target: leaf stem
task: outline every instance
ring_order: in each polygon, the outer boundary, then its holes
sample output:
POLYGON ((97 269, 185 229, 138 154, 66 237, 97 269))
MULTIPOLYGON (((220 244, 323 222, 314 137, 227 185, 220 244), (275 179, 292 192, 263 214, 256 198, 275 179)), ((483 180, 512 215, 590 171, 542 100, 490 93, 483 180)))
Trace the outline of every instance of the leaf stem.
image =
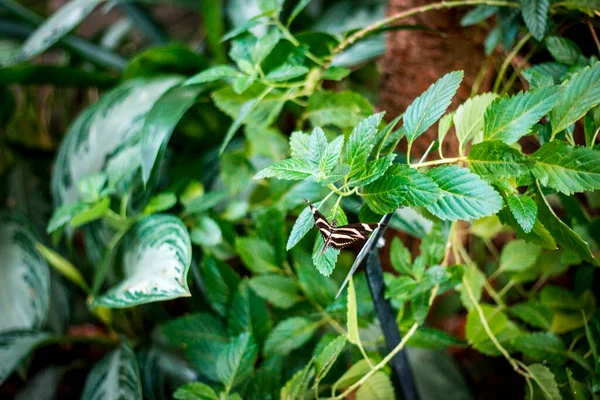
POLYGON ((504 60, 502 64, 497 77, 494 84, 493 88, 493 92, 498 93, 499 89, 507 69, 511 62, 521 49, 527 43, 531 37, 531 33, 527 33, 515 46, 511 52, 507 56, 504 60))
POLYGON ((465 156, 460 156, 462 157, 446 158, 425 162, 410 164, 410 167, 414 168, 418 168, 427 166, 431 166, 445 164, 449 164, 465 160, 468 158, 465 156))
POLYGON ((345 391, 341 394, 337 396, 330 399, 331 400, 336 400, 346 398, 348 395, 361 386, 376 372, 385 366, 396 354, 402 350, 408 341, 416 331, 419 325, 418 323, 414 323, 406 334, 397 346, 380 362, 376 365, 366 374, 357 382, 351 386, 345 391))
POLYGON ((483 5, 518 8, 518 3, 505 1, 491 0, 458 0, 456 1, 443 1, 413 8, 399 12, 372 24, 354 33, 343 40, 339 44, 332 52, 328 58, 326 66, 330 64, 334 57, 353 44, 357 41, 368 35, 372 32, 378 30, 387 25, 399 20, 430 11, 466 6, 483 5))

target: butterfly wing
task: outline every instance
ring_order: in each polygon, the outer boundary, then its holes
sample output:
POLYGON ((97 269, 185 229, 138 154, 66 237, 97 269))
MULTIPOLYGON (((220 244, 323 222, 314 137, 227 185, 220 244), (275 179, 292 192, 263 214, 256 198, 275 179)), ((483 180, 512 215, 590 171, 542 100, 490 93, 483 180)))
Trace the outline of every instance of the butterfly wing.
POLYGON ((330 246, 336 249, 341 249, 359 240, 366 240, 375 229, 381 226, 381 224, 375 224, 358 223, 354 224, 351 224, 335 228, 332 233, 330 242, 330 246))
POLYGON ((327 242, 331 234, 334 229, 329 223, 322 213, 320 213, 310 202, 306 201, 309 206, 313 216, 315 224, 319 230, 324 241, 327 242))

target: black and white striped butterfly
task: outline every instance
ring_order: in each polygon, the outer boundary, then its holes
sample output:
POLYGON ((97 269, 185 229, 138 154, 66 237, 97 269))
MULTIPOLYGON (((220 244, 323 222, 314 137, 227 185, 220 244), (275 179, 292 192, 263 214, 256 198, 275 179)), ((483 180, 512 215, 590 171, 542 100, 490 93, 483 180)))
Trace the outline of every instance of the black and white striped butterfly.
POLYGON ((328 246, 338 250, 348 246, 359 240, 366 240, 373 231, 378 228, 385 225, 378 223, 373 224, 359 223, 341 226, 337 227, 337 221, 333 220, 331 224, 327 220, 309 201, 305 199, 311 210, 315 223, 323 238, 324 245, 320 253, 324 253, 328 246))

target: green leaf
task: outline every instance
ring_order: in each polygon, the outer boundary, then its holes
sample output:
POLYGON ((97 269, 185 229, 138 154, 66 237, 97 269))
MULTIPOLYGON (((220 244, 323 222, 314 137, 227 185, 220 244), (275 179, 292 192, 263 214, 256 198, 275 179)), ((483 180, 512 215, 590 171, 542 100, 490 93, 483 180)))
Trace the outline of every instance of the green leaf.
POLYGON ((282 82, 302 76, 308 73, 310 71, 307 67, 295 65, 285 64, 275 69, 270 72, 265 76, 265 80, 272 82, 282 82))
POLYGON ((305 367, 296 372, 290 380, 281 389, 280 395, 281 395, 280 399, 293 399, 302 398, 304 394, 307 390, 309 384, 314 374, 314 370, 311 366, 313 362, 309 362, 305 367))
POLYGON ((471 170, 478 175, 489 181, 494 181, 501 178, 518 176, 529 172, 535 161, 522 154, 520 151, 498 140, 489 140, 473 145, 468 156, 469 165, 471 170))
MULTIPOLYGON (((312 257, 314 265, 321 274, 328 276, 332 273, 335 267, 340 250, 337 250, 329 246, 327 248, 323 254, 321 251, 324 245, 324 241, 321 235, 317 235, 313 249, 312 257)), ((346 224, 343 221, 342 224, 346 224)))
POLYGON ((552 373, 549 369, 541 364, 533 364, 528 366, 529 371, 532 378, 537 384, 544 396, 548 400, 561 400, 562 397, 559 391, 558 386, 552 373))
POLYGON ((401 273, 407 274, 411 274, 412 260, 411 254, 410 250, 406 248, 402 242, 398 237, 393 237, 390 250, 390 261, 392 265, 395 270, 401 273))
POLYGON ((550 114, 550 119, 553 137, 557 133, 567 128, 584 116, 586 112, 600 103, 600 66, 600 62, 596 62, 593 66, 586 68, 571 76, 569 80, 565 82, 561 85, 560 97, 550 114))
POLYGON ((356 295, 353 280, 351 277, 348 283, 347 296, 347 329, 348 333, 347 336, 350 343, 357 345, 360 343, 360 338, 358 326, 356 295))
POLYGON ((494 214, 502 208, 502 198, 490 185, 471 172, 467 169, 455 166, 442 166, 429 171, 427 175, 438 185, 442 192, 442 196, 434 203, 426 206, 427 210, 441 219, 455 221, 460 219, 465 220, 470 220, 477 219, 494 214))
POLYGON ((344 78, 348 76, 352 72, 350 69, 338 66, 332 66, 334 67, 329 67, 323 74, 323 79, 326 80, 340 81, 344 78))
POLYGON ((160 327, 161 332, 167 339, 170 344, 184 351, 188 359, 195 368, 199 372, 204 376, 214 381, 219 381, 215 363, 221 351, 229 341, 228 335, 221 319, 207 313, 199 313, 195 314, 190 314, 170 321, 160 327))
POLYGON ((147 215, 167 210, 171 208, 177 204, 177 196, 172 192, 163 192, 152 196, 144 208, 143 214, 147 215))
POLYGON ((359 388, 356 394, 356 400, 390 400, 395 398, 395 393, 390 378, 383 372, 377 371, 359 388))
POLYGON ((264 351, 268 358, 276 355, 285 356, 294 350, 302 346, 311 339, 319 324, 302 317, 293 317, 285 320, 278 324, 270 334, 266 341, 264 351))
POLYGON ((273 89, 269 91, 269 88, 259 84, 254 84, 241 94, 235 92, 232 87, 226 86, 216 91, 212 94, 213 100, 216 106, 223 112, 234 120, 239 119, 243 112, 247 113, 246 117, 240 119, 239 124, 243 123, 256 128, 269 126, 278 116, 281 109, 285 101, 282 92, 273 89), (250 108, 245 104, 259 100, 254 104, 253 102, 250 108))
POLYGON ((194 85, 211 82, 223 79, 232 78, 236 77, 241 75, 239 71, 232 67, 227 65, 218 65, 207 69, 187 79, 183 84, 184 86, 189 85, 194 85))
POLYGON ((362 196, 369 208, 374 212, 381 215, 393 212, 402 204, 405 198, 409 181, 405 178, 386 174, 363 188, 362 196))
POLYGON ((507 204, 513 216, 525 233, 531 233, 537 218, 537 206, 534 200, 530 196, 510 194, 507 198, 507 204))
POLYGON ((568 195, 578 192, 600 189, 600 152, 586 147, 578 146, 571 146, 561 141, 552 141, 544 145, 531 156, 536 158, 537 162, 532 171, 535 177, 539 180, 542 185, 551 187, 559 191, 568 195))
POLYGON ((286 26, 289 27, 293 21, 304 9, 309 4, 311 0, 299 0, 294 7, 290 14, 286 23, 286 26))
POLYGON ((409 340, 407 343, 408 346, 434 350, 443 350, 448 349, 449 346, 457 346, 462 347, 466 346, 466 342, 452 336, 444 331, 438 329, 426 327, 420 327, 409 340))
POLYGON ((258 274, 262 273, 277 272, 281 271, 279 267, 277 267, 276 257, 274 248, 267 242, 258 238, 240 237, 236 239, 235 246, 237 251, 248 269, 258 274))
POLYGON ((110 198, 106 197, 96 203, 85 209, 72 217, 70 224, 74 229, 78 227, 99 219, 105 216, 110 207, 110 198))
POLYGON ((136 305, 157 301, 162 301, 190 295, 187 283, 187 275, 191 261, 191 244, 187 230, 179 218, 172 215, 160 214, 154 214, 143 218, 137 222, 124 239, 123 256, 124 279, 106 292, 93 300, 93 306, 102 306, 116 308, 130 307, 136 305))
POLYGON ((510 312, 523 321, 534 327, 546 330, 550 330, 552 325, 553 312, 550 308, 541 303, 533 301, 526 302, 514 305, 509 308, 510 312))
POLYGON ((489 18, 493 15, 497 13, 498 9, 496 6, 478 5, 463 16, 460 23, 464 27, 474 25, 484 21, 489 18))
POLYGON ((589 245, 574 231, 570 228, 560 219, 556 215, 548 203, 540 188, 537 184, 537 194, 538 218, 546 227, 562 248, 571 252, 593 264, 598 266, 598 261, 594 256, 590 249, 589 245))
POLYGON ((567 350, 561 338, 555 334, 550 332, 537 332, 520 335, 511 342, 516 350, 521 352, 539 362, 548 363, 552 365, 561 365, 565 363, 567 358, 566 354, 567 350))
POLYGON ((333 393, 337 392, 337 388, 344 388, 348 387, 357 382, 367 373, 371 370, 371 366, 364 358, 355 363, 336 381, 332 387, 333 393))
POLYGON ((322 177, 327 177, 334 168, 339 162, 340 157, 342 152, 342 148, 344 143, 344 136, 340 135, 333 140, 326 147, 320 159, 319 164, 319 170, 322 177))
POLYGON ((568 39, 555 36, 548 36, 545 41, 546 47, 556 61, 568 65, 576 65, 583 54, 576 43, 568 39))
POLYGON ((0 322, 0 332, 10 330, 39 328, 45 321, 48 313, 50 300, 50 271, 45 260, 36 248, 37 242, 29 222, 19 215, 6 212, 0 212, 0 261, 0 272, 3 278, 0 282, 0 314, 2 318, 0 322))
POLYGON ((184 205, 186 215, 195 214, 199 214, 209 210, 230 196, 226 191, 213 191, 202 195, 188 200, 181 199, 181 201, 184 205))
POLYGON ((333 302, 338 288, 335 282, 321 274, 313 265, 311 254, 304 250, 296 249, 293 253, 294 268, 298 277, 300 287, 308 299, 314 301, 324 307, 328 307, 333 302))
POLYGON ((543 39, 546 30, 550 0, 520 0, 519 4, 524 21, 532 36, 539 41, 543 39))
POLYGON ((313 175, 313 171, 310 165, 307 161, 295 159, 285 159, 277 162, 265 168, 257 173, 254 177, 255 180, 274 177, 274 178, 286 180, 303 180, 313 175))
POLYGON ((53 268, 70 281, 76 284, 86 292, 91 291, 80 271, 66 259, 49 248, 37 242, 36 248, 39 252, 53 268))
POLYGON ((364 186, 380 178, 388 169, 392 164, 397 154, 391 154, 381 158, 367 162, 364 167, 348 181, 348 187, 364 186))
POLYGON ((326 376, 344 348, 346 344, 346 335, 341 335, 328 343, 315 357, 316 376, 314 381, 319 382, 326 376))
POLYGON ((180 42, 156 46, 151 46, 147 49, 135 54, 128 63, 123 74, 123 79, 126 80, 139 77, 146 77, 150 78, 162 75, 173 75, 188 76, 209 67, 209 62, 207 58, 199 52, 193 50, 186 44, 180 42))
POLYGON ((75 185, 80 179, 92 173, 103 171, 108 173, 110 184, 134 176, 141 164, 141 154, 138 140, 140 131, 153 106, 167 90, 181 82, 181 78, 161 78, 152 80, 138 79, 128 81, 103 95, 98 102, 88 107, 72 124, 61 144, 55 163, 52 179, 52 193, 56 206, 76 202, 81 198, 75 185))
POLYGON ((135 354, 132 348, 126 341, 122 341, 118 348, 106 356, 95 365, 90 372, 86 380, 83 390, 82 399, 114 398, 121 399, 142 399, 142 390, 138 365, 135 354))
POLYGON ((205 294, 209 302, 219 315, 225 316, 234 294, 240 281, 239 275, 228 265, 222 261, 212 256, 206 256, 203 262, 201 271, 203 280, 206 287, 211 289, 206 290, 205 294))
POLYGON ((73 217, 87 210, 91 206, 87 204, 82 202, 73 203, 65 204, 56 209, 52 215, 48 223, 46 231, 49 234, 57 230, 65 225, 69 224, 73 217))
POLYGON ((0 333, 0 385, 4 382, 23 359, 38 346, 51 337, 50 333, 31 331, 6 331, 0 333))
POLYGON ((410 206, 416 207, 429 205, 440 199, 442 193, 441 192, 437 184, 428 176, 420 172, 416 169, 404 164, 395 164, 388 170, 386 175, 392 175, 401 178, 406 181, 405 203, 410 206))
MULTIPOLYGON (((483 311, 484 317, 492 333, 501 344, 505 343, 509 344, 511 340, 520 334, 518 329, 499 308, 484 304, 480 304, 483 311)), ((466 333, 466 337, 476 350, 488 355, 498 355, 500 354, 489 337, 481 321, 478 311, 474 308, 467 314, 466 333)))
POLYGON ((308 156, 309 152, 309 144, 311 135, 309 135, 300 131, 293 131, 290 137, 290 151, 293 159, 304 159, 308 156))
POLYGON ((346 162, 351 168, 350 175, 354 175, 360 171, 365 165, 375 143, 375 137, 380 123, 383 117, 384 113, 377 113, 359 122, 357 126, 352 130, 345 147, 345 152, 346 162))
POLYGON ((249 331, 259 344, 263 343, 272 327, 272 323, 270 319, 269 313, 263 300, 255 294, 255 292, 249 288, 247 281, 243 281, 238 287, 237 291, 233 297, 228 315, 228 329, 231 335, 238 335, 244 332, 249 331))
POLYGON ((367 99, 356 93, 347 91, 343 92, 317 91, 309 98, 307 107, 304 114, 305 118, 309 119, 314 126, 336 125, 342 128, 348 128, 356 126, 362 120, 372 114, 372 107, 367 99))
POLYGON ((545 226, 541 223, 539 219, 536 219, 534 224, 530 232, 524 232, 524 231, 508 209, 503 209, 498 214, 501 221, 511 227, 516 231, 517 237, 524 239, 529 242, 537 245, 543 248, 551 250, 556 250, 557 248, 555 240, 545 226))
POLYGON ((80 195, 81 199, 85 202, 94 202, 100 199, 103 190, 107 183, 108 179, 107 175, 104 173, 93 173, 83 178, 77 182, 77 189, 80 195))
POLYGON ((512 97, 504 96, 494 100, 485 112, 483 138, 486 140, 500 140, 508 144, 512 144, 518 141, 522 137, 528 134, 533 126, 537 122, 553 108, 555 104, 561 104, 558 100, 560 95, 558 87, 549 87, 545 88, 536 89, 526 92, 520 92, 512 97))
POLYGON ((190 239, 193 244, 201 246, 212 247, 218 245, 222 241, 223 235, 219 225, 211 218, 204 215, 199 217, 199 219, 190 232, 190 239))
POLYGON ((476 143, 481 141, 484 121, 484 115, 488 107, 498 95, 494 93, 485 93, 468 99, 456 109, 452 119, 454 123, 456 135, 458 139, 461 148, 465 146, 468 141, 472 140, 476 143))
POLYGON ((253 277, 248 282, 249 286, 260 296, 271 303, 278 308, 287 309, 296 304, 300 299, 295 280, 290 277, 272 274, 253 277))
POLYGON ((409 143, 415 142, 413 141, 428 129, 444 114, 457 90, 463 78, 463 71, 455 71, 445 75, 433 84, 407 108, 404 117, 404 126, 409 143))
MULTIPOLYGON (((311 230, 314 225, 314 219, 310 207, 306 206, 302 211, 296 220, 294 224, 290 233, 286 247, 288 251, 292 248, 311 230)), ((317 202, 312 205, 318 208, 320 206, 321 202, 317 202)))
POLYGON ((228 391, 233 387, 241 383, 251 374, 258 351, 257 347, 250 333, 246 332, 233 339, 230 343, 225 346, 219 355, 216 363, 217 373, 220 380, 228 391))
POLYGON ((440 153, 445 138, 450 129, 453 125, 454 111, 443 116, 440 120, 438 126, 438 140, 440 148, 440 153))
POLYGON ((219 398, 212 388, 204 383, 198 382, 193 382, 182 386, 177 389, 173 395, 173 398, 177 400, 219 400, 219 398))
MULTIPOLYGON (((480 302, 483 291, 483 285, 486 278, 484 274, 473 264, 466 268, 465 269, 463 278, 467 283, 476 301, 480 302)), ((461 284, 459 288, 460 298, 462 303, 468 311, 474 310, 474 303, 465 285, 461 284)))
POLYGON ((186 112, 194 103, 198 95, 207 89, 203 86, 197 85, 195 86, 180 86, 174 87, 169 90, 162 96, 158 100, 151 109, 145 121, 142 131, 141 146, 142 176, 144 183, 148 182, 151 173, 161 153, 163 153, 172 134, 178 123, 186 112))
POLYGON ((500 264, 499 268, 505 271, 518 272, 522 272, 534 266, 535 263, 541 252, 541 248, 533 244, 528 243, 523 240, 512 240, 503 248, 500 260, 500 264))

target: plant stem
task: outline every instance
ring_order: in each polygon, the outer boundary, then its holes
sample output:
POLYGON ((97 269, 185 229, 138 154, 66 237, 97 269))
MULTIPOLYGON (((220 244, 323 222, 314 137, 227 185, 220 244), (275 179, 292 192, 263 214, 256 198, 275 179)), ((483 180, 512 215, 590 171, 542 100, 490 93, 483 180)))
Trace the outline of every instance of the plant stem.
POLYGON ((518 8, 518 3, 505 1, 491 0, 459 0, 457 1, 443 1, 413 8, 392 15, 374 23, 358 31, 341 41, 337 47, 331 53, 326 64, 328 66, 336 55, 340 53, 345 49, 374 31, 378 30, 387 25, 399 20, 430 11, 466 6, 483 5, 518 8))
POLYGON ((503 79, 507 69, 513 59, 532 36, 531 33, 527 33, 515 46, 511 52, 507 56, 504 60, 502 64, 499 72, 494 84, 493 88, 493 92, 497 93, 501 83, 503 79))
POLYGON ((589 29, 591 33, 599 53, 600 55, 600 41, 595 31, 591 21, 589 17, 588 17, 586 21, 589 29))
POLYGON ((418 168, 428 166, 432 166, 436 165, 453 163, 461 161, 466 160, 467 156, 460 156, 462 157, 447 158, 420 163, 410 164, 410 167, 414 168, 418 168))
MULTIPOLYGON (((275 18, 274 21, 275 24, 283 34, 286 39, 288 40, 296 47, 300 46, 300 43, 293 35, 279 20, 280 19, 275 18)), ((305 53, 307 57, 318 65, 322 67, 326 68, 327 66, 323 61, 313 54, 308 51, 305 53)))
POLYGON ((357 382, 351 386, 345 391, 342 394, 332 398, 331 400, 343 399, 344 398, 366 382, 373 374, 385 366, 398 352, 402 350, 408 341, 416 331, 419 325, 418 323, 414 323, 398 345, 379 363, 376 365, 366 374, 357 382))

